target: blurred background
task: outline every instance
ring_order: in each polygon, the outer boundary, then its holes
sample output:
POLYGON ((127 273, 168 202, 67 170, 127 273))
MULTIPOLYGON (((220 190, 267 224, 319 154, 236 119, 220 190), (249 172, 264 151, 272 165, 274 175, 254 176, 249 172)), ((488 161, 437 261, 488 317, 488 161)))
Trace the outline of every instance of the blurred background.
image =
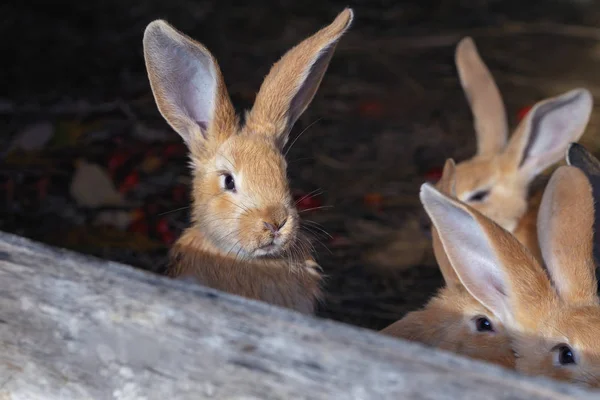
MULTIPOLYGON (((268 68, 289 48, 327 24, 347 5, 355 9, 355 23, 339 45, 315 100, 296 125, 291 138, 301 135, 288 154, 292 187, 306 216, 317 238, 318 260, 327 274, 326 298, 319 315, 373 329, 380 329, 409 311, 421 306, 442 283, 431 249, 428 222, 417 198, 420 184, 437 180, 446 157, 462 160, 474 154, 475 144, 470 111, 461 89, 454 64, 454 48, 462 36, 472 36, 503 93, 512 128, 532 103, 582 85, 590 89, 598 101, 600 90, 600 4, 591 0, 479 0, 341 1, 303 0, 262 1, 140 0, 136 2, 105 0, 96 2, 54 1, 51 6, 20 3, 0 5, 1 64, 0 115, 2 131, 0 178, 0 229, 50 244, 162 273, 169 247, 189 221, 189 175, 185 146, 158 113, 149 86, 142 57, 142 37, 145 26, 156 17, 165 19, 184 32, 207 45, 219 61, 235 105, 240 111, 250 106, 268 68)), ((600 146, 597 109, 581 142, 597 154, 600 146)))

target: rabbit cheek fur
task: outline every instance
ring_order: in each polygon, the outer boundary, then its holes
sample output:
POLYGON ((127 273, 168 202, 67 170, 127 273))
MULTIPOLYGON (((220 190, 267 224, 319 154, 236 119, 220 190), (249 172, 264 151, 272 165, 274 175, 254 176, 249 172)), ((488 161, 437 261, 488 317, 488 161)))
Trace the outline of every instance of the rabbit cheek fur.
POLYGON ((561 166, 554 172, 545 189, 538 213, 538 236, 545 269, 513 235, 470 207, 437 191, 427 184, 422 186, 421 199, 437 230, 449 259, 465 288, 500 320, 508 332, 517 356, 515 366, 517 371, 533 375, 543 375, 588 386, 600 387, 600 337, 597 330, 600 325, 600 310, 593 258, 595 213, 593 191, 585 175, 575 167, 561 166))
POLYGON ((209 160, 198 163, 201 167, 195 168, 193 187, 194 200, 193 211, 193 220, 198 229, 202 229, 206 236, 222 253, 241 258, 280 255, 285 252, 298 254, 308 250, 308 244, 300 241, 298 235, 298 214, 294 206, 287 182, 285 161, 279 150, 268 140, 261 140, 261 136, 255 137, 243 135, 231 137, 220 146, 216 154, 209 160), (235 183, 235 192, 224 190, 224 174, 231 174, 235 183), (266 226, 265 222, 281 227, 275 238, 266 226))
POLYGON ((598 326, 600 326, 600 310, 595 306, 571 307, 558 304, 554 309, 547 309, 546 315, 541 315, 538 325, 518 330, 512 333, 514 346, 517 351, 516 369, 529 374, 548 376, 552 378, 595 387, 600 387, 600 355, 600 338, 598 334, 598 326), (563 343, 567 343, 576 350, 576 365, 559 366, 557 352, 551 350, 558 347, 563 343))

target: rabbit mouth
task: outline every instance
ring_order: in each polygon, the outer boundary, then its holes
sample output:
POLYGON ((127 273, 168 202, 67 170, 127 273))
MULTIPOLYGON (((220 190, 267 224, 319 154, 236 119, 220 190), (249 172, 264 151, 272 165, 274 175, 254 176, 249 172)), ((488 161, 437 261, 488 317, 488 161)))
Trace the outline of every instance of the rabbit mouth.
POLYGON ((276 239, 264 245, 262 245, 255 249, 254 255, 258 257, 263 256, 274 256, 278 255, 283 252, 285 241, 276 239))
POLYGON ((279 246, 273 243, 272 243, 265 245, 258 248, 258 250, 261 250, 267 252, 271 252, 279 248, 279 246))
POLYGON ((276 244, 273 241, 272 243, 258 247, 255 251, 255 255, 259 256, 276 255, 276 254, 281 252, 281 246, 276 244))

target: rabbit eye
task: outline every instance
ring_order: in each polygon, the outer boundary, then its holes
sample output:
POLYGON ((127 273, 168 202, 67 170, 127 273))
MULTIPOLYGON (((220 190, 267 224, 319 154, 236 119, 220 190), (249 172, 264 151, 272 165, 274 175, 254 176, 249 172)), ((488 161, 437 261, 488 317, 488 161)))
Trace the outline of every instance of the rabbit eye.
POLYGON ((475 320, 475 325, 478 332, 493 332, 494 330, 492 323, 486 318, 484 317, 480 317, 475 320))
POLYGON ((555 347, 555 349, 557 356, 557 362, 561 365, 565 365, 576 364, 574 353, 572 349, 566 344, 562 344, 555 347))
POLYGON ((226 172, 223 176, 223 185, 225 190, 234 192, 236 188, 234 179, 232 175, 227 173, 226 172))
POLYGON ((490 192, 490 190, 479 190, 468 197, 467 201, 472 202, 479 202, 483 201, 489 196, 490 192))

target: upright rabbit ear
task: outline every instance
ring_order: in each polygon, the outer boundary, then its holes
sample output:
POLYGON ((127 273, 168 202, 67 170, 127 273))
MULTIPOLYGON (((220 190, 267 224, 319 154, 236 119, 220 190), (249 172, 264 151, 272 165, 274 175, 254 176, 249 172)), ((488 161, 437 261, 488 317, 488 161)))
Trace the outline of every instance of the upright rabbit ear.
MULTIPOLYGON (((435 225, 432 225, 431 231, 432 235, 432 244, 435 257, 445 282, 447 286, 454 286, 458 285, 462 286, 461 282, 448 259, 444 250, 443 245, 436 230, 435 225)), ((442 176, 436 186, 442 192, 456 199, 455 184, 455 163, 453 159, 447 159, 444 166, 442 176)))
POLYGON ((318 88, 330 62, 337 44, 343 34, 350 27, 353 17, 352 9, 344 9, 331 24, 305 40, 287 52, 278 62, 274 64, 258 92, 254 106, 247 116, 246 121, 246 131, 253 134, 261 134, 273 137, 281 148, 285 145, 292 127, 311 102, 318 88))
POLYGON ((455 162, 452 158, 448 158, 445 162, 442 173, 442 175, 436 186, 441 192, 446 194, 452 197, 456 197, 455 182, 456 184, 456 166, 455 162))
POLYGON ((553 173, 544 192, 538 215, 538 235, 542 254, 548 270, 560 297, 569 302, 575 304, 586 305, 598 303, 597 288, 593 250, 594 200, 590 183, 584 173, 576 167, 570 166, 561 166, 553 173))
MULTIPOLYGON (((595 204, 600 197, 600 161, 595 157, 581 145, 577 143, 572 143, 567 152, 567 164, 571 165, 578 168, 584 172, 591 184, 594 201, 595 204)), ((596 276, 598 280, 600 277, 600 253, 600 213, 594 210, 594 233, 593 247, 594 257, 596 264, 596 276)))
POLYGON ((463 203, 444 195, 427 183, 421 187, 420 199, 438 231, 440 239, 450 262, 462 283, 472 296, 492 312, 505 324, 512 327, 527 325, 532 319, 532 313, 538 312, 554 298, 553 289, 544 272, 533 257, 515 237, 475 210, 463 203), (530 304, 536 304, 539 308, 533 310, 530 304))
POLYGON ((157 20, 150 23, 145 30, 143 41, 144 56, 151 87, 159 110, 168 123, 184 140, 188 146, 213 136, 229 135, 236 131, 237 121, 234 109, 226 89, 218 64, 210 52, 203 46, 178 31, 163 20, 157 20))
POLYGON ((594 177, 600 177, 600 161, 595 157, 583 146, 577 143, 571 143, 567 151, 567 155, 566 159, 568 164, 578 168, 584 172, 589 178, 594 177))
POLYGON ((478 155, 491 155, 501 152, 506 144, 508 133, 508 123, 504 104, 499 90, 490 72, 484 63, 479 54, 472 38, 466 36, 458 44, 455 55, 455 60, 461 84, 471 108, 474 120, 474 127, 477 135, 478 155))
POLYGON ((536 104, 519 125, 510 141, 504 154, 505 160, 510 168, 518 169, 525 180, 530 181, 538 174, 563 158, 570 143, 575 142, 582 136, 588 123, 592 111, 593 99, 589 91, 585 89, 575 89, 556 97, 547 99, 536 104))

